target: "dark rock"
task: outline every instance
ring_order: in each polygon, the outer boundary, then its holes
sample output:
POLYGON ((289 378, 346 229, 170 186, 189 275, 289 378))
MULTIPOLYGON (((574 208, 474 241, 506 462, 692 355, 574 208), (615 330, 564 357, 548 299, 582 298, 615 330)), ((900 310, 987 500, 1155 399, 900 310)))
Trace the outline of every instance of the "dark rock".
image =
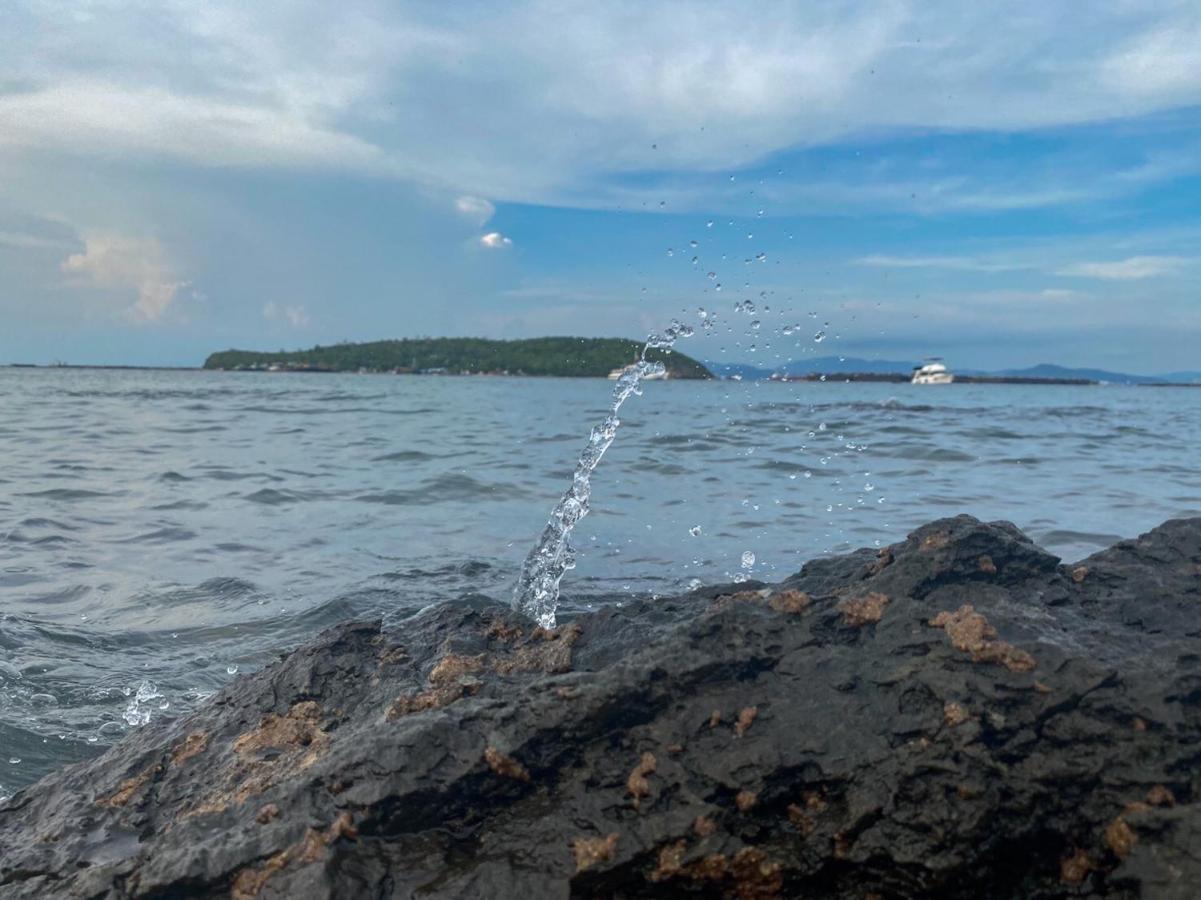
POLYGON ((4 897, 483 897, 818 896, 845 897, 1192 897, 1201 876, 1201 520, 1177 521, 1067 567, 1009 526, 961 517, 929 524, 890 549, 815 562, 775 589, 755 584, 603 609, 548 632, 480 600, 430 609, 394 633, 362 621, 333 628, 259 674, 240 679, 192 716, 137 732, 97 760, 74 765, 15 795, 0 811, 0 894, 4 897))

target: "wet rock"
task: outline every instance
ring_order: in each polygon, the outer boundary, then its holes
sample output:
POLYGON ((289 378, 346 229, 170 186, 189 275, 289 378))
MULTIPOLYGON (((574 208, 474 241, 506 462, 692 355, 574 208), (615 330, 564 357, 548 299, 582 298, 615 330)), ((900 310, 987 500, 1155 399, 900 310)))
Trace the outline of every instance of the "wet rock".
POLYGON ((0 806, 0 896, 77 898, 592 897, 1192 897, 1201 878, 1201 813, 1196 776, 1201 716, 1201 520, 1175 521, 1067 567, 1008 525, 960 517, 932 523, 890 548, 815 561, 781 584, 706 587, 687 596, 603 607, 556 630, 533 628, 501 606, 474 600, 435 607, 387 633, 375 622, 349 623, 327 631, 262 672, 238 679, 192 716, 140 729, 100 758, 63 769, 0 806))

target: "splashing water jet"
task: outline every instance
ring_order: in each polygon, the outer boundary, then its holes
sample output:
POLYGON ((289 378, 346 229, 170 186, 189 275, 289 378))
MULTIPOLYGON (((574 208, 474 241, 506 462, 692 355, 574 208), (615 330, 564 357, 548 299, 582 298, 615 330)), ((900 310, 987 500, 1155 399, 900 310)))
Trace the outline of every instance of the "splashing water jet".
POLYGON ((520 577, 514 590, 513 609, 536 620, 542 627, 551 628, 555 626, 560 583, 564 573, 575 566, 575 554, 570 542, 571 531, 590 510, 591 476, 613 440, 620 425, 617 413, 631 394, 638 393, 642 379, 662 374, 666 369, 663 363, 647 360, 647 352, 652 349, 670 350, 680 338, 693 336, 693 328, 674 320, 663 333, 649 335, 637 362, 625 369, 613 389, 610 408, 604 420, 591 430, 588 441, 576 464, 571 484, 554 509, 537 545, 529 553, 522 566, 520 577))

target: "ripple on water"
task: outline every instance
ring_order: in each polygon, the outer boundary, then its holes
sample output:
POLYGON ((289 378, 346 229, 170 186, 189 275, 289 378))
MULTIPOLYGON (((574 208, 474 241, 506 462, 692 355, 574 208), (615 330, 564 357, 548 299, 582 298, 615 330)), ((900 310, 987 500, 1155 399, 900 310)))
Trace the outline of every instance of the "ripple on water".
POLYGON ((57 488, 24 493, 20 496, 57 501, 72 501, 118 496, 125 492, 108 492, 85 489, 75 489, 57 488))
POLYGON ((463 474, 456 473, 444 475, 425 481, 419 487, 408 490, 397 489, 360 495, 354 498, 359 502, 392 505, 406 505, 439 502, 497 501, 527 497, 529 492, 513 484, 487 483, 463 474))
MULTIPOLYGON (((78 754, 98 753, 129 729, 122 715, 141 681, 154 682, 170 709, 150 708, 152 719, 185 713, 240 672, 249 672, 334 622, 370 615, 395 623, 431 602, 509 597, 522 555, 534 540, 610 385, 589 380, 297 378, 213 373, 11 372, 0 368, 0 398, 9 414, 1 426, 0 559, 0 655, 17 673, 0 674, 0 725, 0 746, 23 745, 0 763, 0 792, 8 792, 78 754)), ((759 575, 781 576, 830 551, 891 541, 938 514, 968 512, 987 520, 1010 519, 1065 558, 1081 558, 1119 534, 1130 536, 1201 505, 1195 460, 1201 440, 1201 392, 1169 397, 1129 389, 983 387, 922 391, 883 385, 772 385, 672 382, 652 385, 634 408, 593 485, 595 514, 578 533, 579 567, 568 575, 565 611, 616 602, 634 593, 729 579, 743 550, 754 550, 759 575), (890 502, 858 505, 868 481, 890 502)))

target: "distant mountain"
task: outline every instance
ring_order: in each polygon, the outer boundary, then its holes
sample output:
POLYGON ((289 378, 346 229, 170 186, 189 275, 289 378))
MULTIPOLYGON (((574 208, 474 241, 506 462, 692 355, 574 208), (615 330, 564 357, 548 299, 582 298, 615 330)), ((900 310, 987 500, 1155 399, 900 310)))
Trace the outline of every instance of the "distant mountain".
POLYGON ((876 360, 848 357, 827 356, 801 359, 783 363, 770 369, 746 364, 709 362, 704 363, 708 369, 719 377, 730 377, 737 375, 746 380, 765 379, 774 374, 795 376, 816 373, 836 374, 847 373, 866 373, 881 374, 910 373, 916 363, 904 361, 876 360))
POLYGON ((745 380, 763 380, 769 378, 775 370, 765 369, 743 364, 706 362, 704 364, 717 378, 737 378, 745 380))
POLYGON ((1084 379, 1093 381, 1120 384, 1148 384, 1163 383, 1171 379, 1161 376, 1141 376, 1089 368, 1071 368, 1050 364, 1040 364, 1035 366, 1022 369, 1010 369, 987 374, 1023 377, 1069 379, 1084 379))
MULTIPOLYGON (((816 357, 787 362, 771 369, 735 363, 707 363, 708 368, 719 377, 730 377, 735 374, 747 380, 765 379, 775 374, 798 376, 815 373, 834 374, 909 374, 917 363, 908 361, 888 360, 871 360, 849 357, 816 357)), ((1025 368, 997 370, 974 369, 951 366, 952 371, 965 375, 976 375, 1073 380, 1077 379, 1116 384, 1152 384, 1201 382, 1201 372, 1189 371, 1176 372, 1159 375, 1135 375, 1091 368, 1074 368, 1045 363, 1025 368)))

